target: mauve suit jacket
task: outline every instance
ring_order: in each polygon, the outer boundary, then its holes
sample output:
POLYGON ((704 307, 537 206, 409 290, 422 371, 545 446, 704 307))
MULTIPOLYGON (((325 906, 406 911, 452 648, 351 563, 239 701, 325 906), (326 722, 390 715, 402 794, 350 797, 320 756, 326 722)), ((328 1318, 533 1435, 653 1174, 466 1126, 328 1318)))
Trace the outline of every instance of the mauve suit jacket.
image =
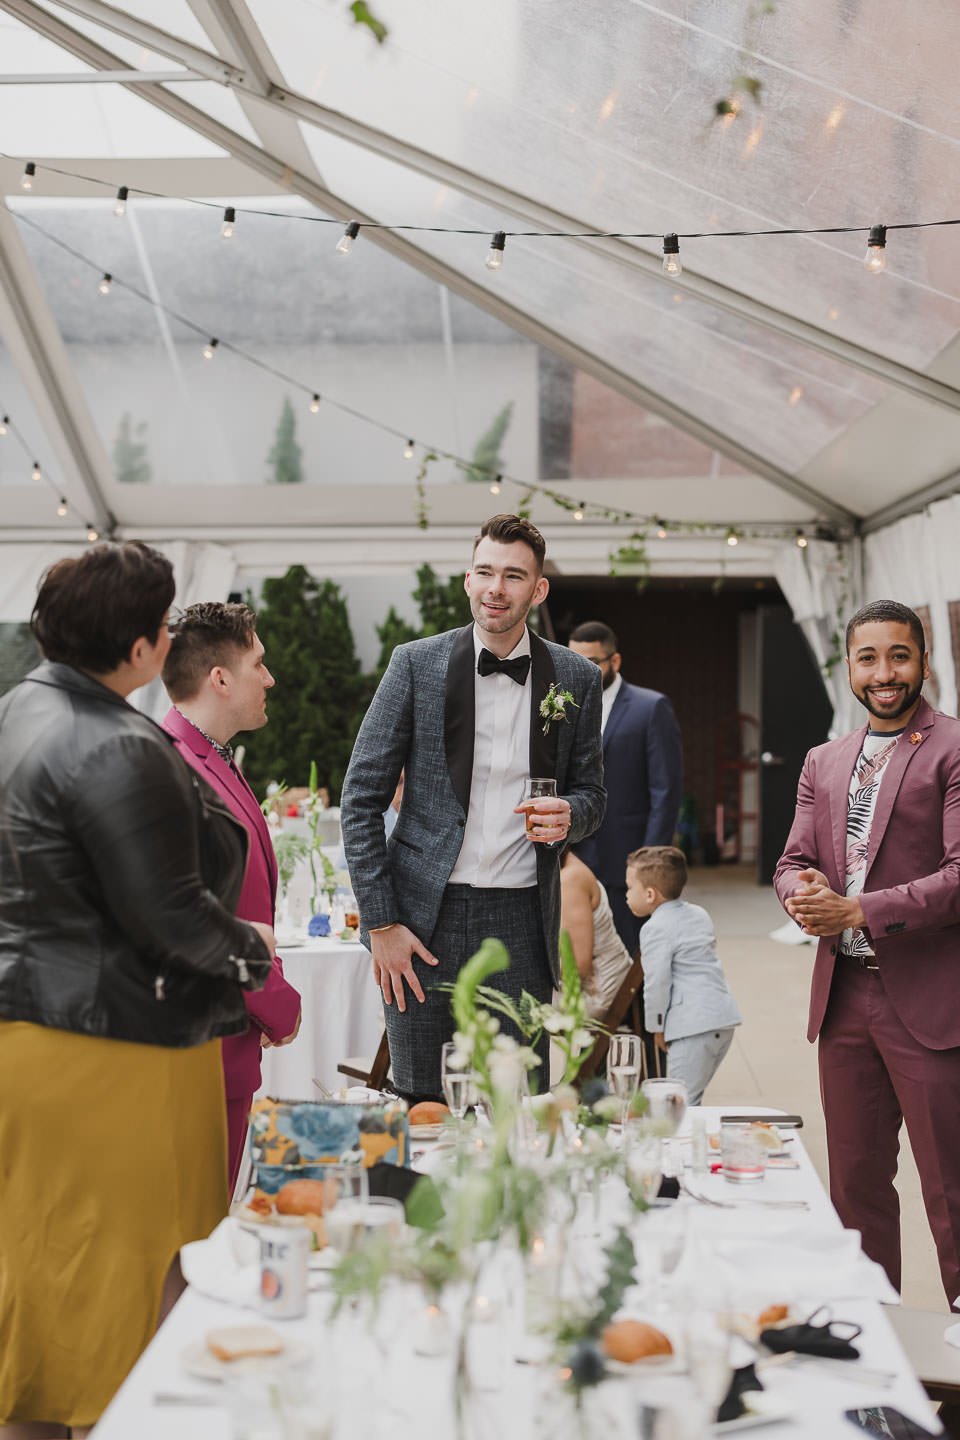
MULTIPOLYGON (((461 849, 471 794, 475 736, 474 625, 397 646, 361 726, 341 793, 341 824, 348 867, 359 906, 364 944, 369 944, 368 930, 400 921, 429 947, 447 882, 461 849), (399 817, 389 839, 385 838, 383 815, 392 798, 402 769, 405 782, 399 817)), ((591 662, 530 632, 530 775, 555 777, 559 794, 571 807, 570 839, 575 842, 592 832, 603 818, 605 798, 600 737, 600 670, 591 662), (538 707, 553 682, 573 693, 576 706, 544 733, 538 707)), ((555 981, 559 981, 559 850, 537 844, 537 881, 547 955, 555 981)))
MULTIPOLYGON (((960 720, 935 711, 923 700, 883 772, 869 843, 862 907, 883 986, 907 1029, 920 1044, 937 1051, 960 1045, 960 720)), ((773 880, 782 903, 793 895, 799 871, 810 866, 824 872, 832 889, 843 895, 846 882, 846 829, 849 782, 868 727, 864 726, 844 737, 812 749, 807 756, 800 778, 795 819, 773 880)), ((827 1008, 840 936, 819 939, 812 984, 808 1037, 812 1041, 819 1034, 827 1008)))
MULTIPOLYGON (((274 926, 277 879, 276 859, 269 830, 255 797, 246 782, 225 763, 201 733, 173 707, 162 722, 163 728, 172 736, 181 755, 220 794, 238 820, 247 827, 250 839, 246 872, 236 911, 238 918, 274 926)), ((244 1034, 225 1039, 222 1048, 227 1099, 251 1097, 259 1087, 261 1075, 261 1031, 274 1042, 292 1034, 300 1008, 300 994, 284 979, 281 958, 276 955, 264 989, 255 993, 244 992, 247 1011, 254 1021, 244 1034)))

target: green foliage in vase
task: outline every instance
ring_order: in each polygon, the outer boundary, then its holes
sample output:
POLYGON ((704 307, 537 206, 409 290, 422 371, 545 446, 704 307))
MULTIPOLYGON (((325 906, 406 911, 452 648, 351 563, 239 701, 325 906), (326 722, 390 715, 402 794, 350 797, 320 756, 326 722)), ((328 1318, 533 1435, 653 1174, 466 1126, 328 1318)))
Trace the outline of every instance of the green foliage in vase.
POLYGON ((282 778, 294 786, 304 784, 315 759, 320 784, 328 787, 333 804, 337 802, 358 727, 370 693, 357 657, 345 599, 334 581, 317 582, 303 566, 292 566, 283 577, 265 580, 256 628, 265 647, 266 663, 278 681, 268 698, 268 725, 246 736, 246 776, 253 789, 262 795, 269 781, 282 778))
POLYGON ((296 419, 292 404, 287 396, 284 400, 280 418, 278 422, 273 445, 268 455, 268 463, 272 469, 267 479, 269 483, 284 484, 302 483, 304 478, 302 449, 296 438, 296 419))
POLYGON ((299 863, 308 857, 310 848, 306 839, 302 836, 281 831, 272 838, 277 862, 279 886, 282 894, 285 894, 299 863))

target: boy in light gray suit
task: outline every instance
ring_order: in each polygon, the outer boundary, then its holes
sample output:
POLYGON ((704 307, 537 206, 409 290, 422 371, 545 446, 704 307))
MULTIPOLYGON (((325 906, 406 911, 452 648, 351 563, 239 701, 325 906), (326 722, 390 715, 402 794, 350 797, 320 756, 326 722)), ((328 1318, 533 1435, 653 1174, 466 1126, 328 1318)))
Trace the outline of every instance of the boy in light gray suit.
POLYGON ((627 902, 634 915, 650 917, 641 931, 645 1022, 658 1048, 667 1052, 667 1076, 685 1083, 690 1105, 699 1105, 705 1090, 731 1045, 734 1028, 741 1023, 741 1015, 725 980, 717 952, 713 924, 705 909, 680 899, 688 877, 684 852, 670 845, 639 848, 627 857, 627 902))
MULTIPOLYGON (((455 980, 460 968, 487 936, 501 939, 510 953, 511 969, 493 982, 515 999, 523 988, 545 1003, 559 979, 559 846, 590 835, 603 818, 600 673, 594 664, 528 631, 526 614, 545 599, 550 585, 543 573, 545 543, 537 528, 521 517, 500 514, 485 522, 465 582, 474 624, 397 647, 360 729, 342 792, 341 821, 348 868, 360 909, 362 941, 371 949, 374 979, 382 991, 395 1088, 408 1100, 441 1098, 440 1051, 453 1032, 449 995, 437 986, 455 980), (531 777, 554 778, 558 797, 536 801, 528 827, 522 797, 531 777), (385 839, 383 817, 402 770, 405 788, 396 827, 385 839), (561 711, 549 720, 540 709, 549 694, 561 711)), ((540 1088, 550 1083, 544 1062, 540 1088)))

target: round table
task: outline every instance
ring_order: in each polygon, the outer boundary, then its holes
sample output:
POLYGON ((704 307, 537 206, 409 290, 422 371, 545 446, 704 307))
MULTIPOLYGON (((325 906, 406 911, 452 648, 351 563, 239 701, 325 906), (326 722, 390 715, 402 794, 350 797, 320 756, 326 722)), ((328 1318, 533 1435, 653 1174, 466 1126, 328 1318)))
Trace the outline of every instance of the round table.
POLYGON ((318 938, 294 947, 278 943, 286 977, 302 996, 302 1023, 297 1039, 289 1046, 268 1048, 263 1051, 261 1093, 287 1099, 317 1099, 323 1096, 314 1080, 333 1093, 349 1082, 337 1072, 337 1064, 350 1057, 374 1057, 383 1032, 382 997, 373 980, 369 952, 358 941, 346 942, 333 938, 318 938))

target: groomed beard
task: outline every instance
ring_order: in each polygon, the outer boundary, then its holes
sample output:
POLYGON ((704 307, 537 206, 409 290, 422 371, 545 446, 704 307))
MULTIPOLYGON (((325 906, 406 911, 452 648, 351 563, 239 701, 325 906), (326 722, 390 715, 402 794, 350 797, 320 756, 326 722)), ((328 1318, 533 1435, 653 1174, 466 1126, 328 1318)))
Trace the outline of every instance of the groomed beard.
POLYGON ((889 720, 898 718, 907 712, 915 705, 921 694, 924 681, 921 677, 920 682, 914 687, 906 687, 900 704, 894 709, 882 709, 874 708, 869 692, 865 689, 862 695, 856 695, 857 699, 872 716, 881 719, 889 720))

